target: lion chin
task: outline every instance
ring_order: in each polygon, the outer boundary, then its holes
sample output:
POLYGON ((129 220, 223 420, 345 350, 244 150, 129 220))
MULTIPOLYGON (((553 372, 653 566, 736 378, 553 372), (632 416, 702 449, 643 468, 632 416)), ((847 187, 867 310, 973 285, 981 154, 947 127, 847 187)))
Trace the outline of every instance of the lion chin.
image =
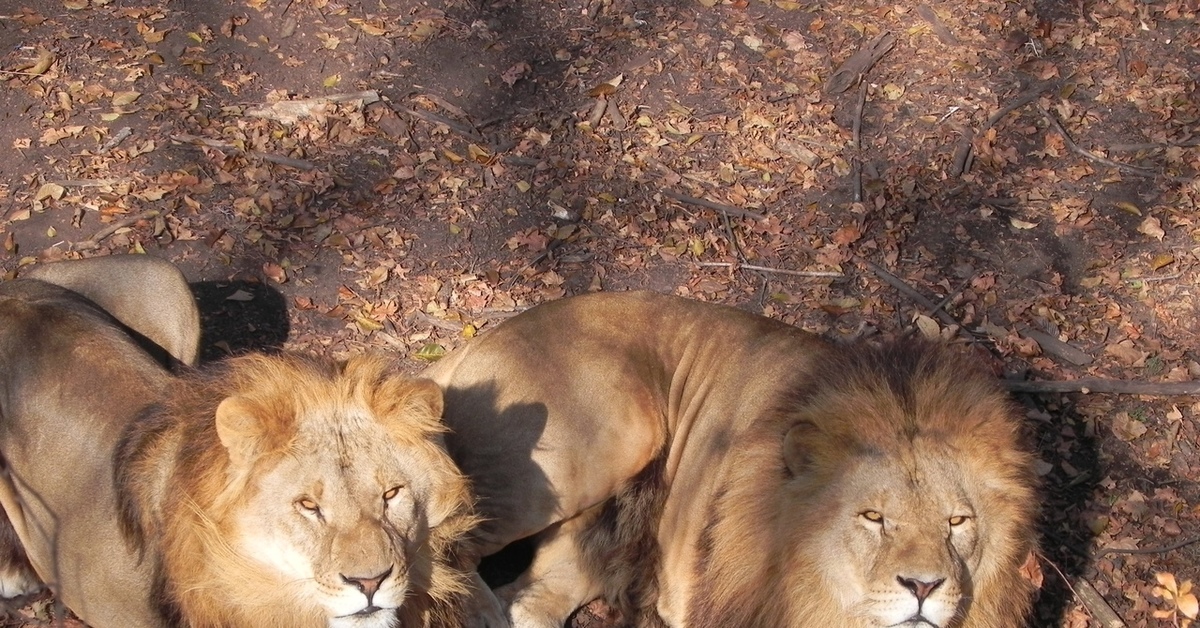
POLYGON ((240 357, 183 378, 164 402, 144 420, 131 424, 118 449, 116 474, 125 531, 136 544, 158 558, 157 587, 168 617, 180 619, 192 628, 217 627, 386 628, 394 626, 459 625, 457 600, 465 591, 467 576, 450 562, 453 545, 475 524, 468 485, 442 448, 441 390, 430 381, 403 377, 383 358, 361 357, 342 363, 292 355, 240 357))
POLYGON ((734 309, 651 293, 600 293, 544 304, 507 321, 425 372, 445 388, 448 448, 476 488, 484 521, 475 539, 483 556, 519 539, 532 538, 537 548, 531 566, 516 581, 496 590, 495 602, 519 628, 559 628, 573 611, 597 597, 617 607, 629 624, 646 627, 865 628, 1018 628, 1031 605, 1032 588, 1019 569, 1035 548, 1035 496, 1031 457, 1022 443, 1020 417, 992 379, 947 347, 918 342, 836 346, 788 325, 734 309))

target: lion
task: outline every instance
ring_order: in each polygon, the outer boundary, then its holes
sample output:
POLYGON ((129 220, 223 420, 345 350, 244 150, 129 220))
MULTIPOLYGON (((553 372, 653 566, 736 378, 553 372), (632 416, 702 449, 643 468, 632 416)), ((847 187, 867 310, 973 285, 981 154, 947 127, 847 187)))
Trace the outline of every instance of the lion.
MULTIPOLYGON (((457 543, 475 524, 472 492, 444 449, 441 390, 430 381, 401 375, 393 363, 373 355, 341 362, 294 355, 240 357, 175 376, 144 347, 145 338, 77 292, 42 281, 19 279, 0 284, 0 425, 0 502, 8 519, 0 529, 0 594, 15 597, 47 585, 65 606, 96 628, 207 627, 367 628, 462 625, 460 604, 473 575, 458 564, 457 543)), ((141 296, 140 307, 175 316, 187 309, 156 303, 157 289, 141 296)), ((169 330, 192 320, 184 316, 151 328, 169 330)), ((103 290, 103 276, 95 276, 91 287, 103 290)), ((127 292, 118 302, 138 302, 127 292)))
POLYGON ((482 524, 470 541, 477 555, 487 556, 518 540, 532 538, 536 548, 531 566, 513 582, 474 602, 476 608, 500 607, 507 621, 520 628, 559 628, 578 607, 602 597, 636 626, 796 628, 816 627, 1003 628, 1022 627, 1034 590, 1020 570, 1035 549, 1036 498, 1032 456, 1023 443, 1020 418, 991 377, 948 348, 920 341, 839 346, 782 323, 735 309, 652 293, 597 293, 544 304, 507 321, 446 357, 423 374, 444 386, 448 449, 475 487, 482 524))
POLYGON ((298 355, 247 355, 185 377, 145 419, 129 425, 115 451, 115 473, 122 528, 139 549, 155 555, 156 591, 166 617, 194 628, 243 627, 383 628, 391 626, 459 626, 458 605, 469 584, 469 574, 455 564, 455 547, 475 524, 470 487, 447 455, 442 440, 442 391, 429 380, 401 376, 393 364, 377 356, 358 356, 342 363, 298 355))

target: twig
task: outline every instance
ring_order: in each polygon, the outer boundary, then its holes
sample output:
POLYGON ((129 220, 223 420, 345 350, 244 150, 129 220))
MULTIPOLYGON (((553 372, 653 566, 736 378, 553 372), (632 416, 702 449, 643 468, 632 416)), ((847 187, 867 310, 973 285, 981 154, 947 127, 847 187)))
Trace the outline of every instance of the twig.
POLYGON ((862 181, 861 136, 862 117, 868 89, 867 81, 861 81, 853 124, 853 145, 855 153, 852 166, 854 202, 863 202, 862 181))
POLYGON ((1106 601, 1085 578, 1079 577, 1074 579, 1068 578, 1054 562, 1039 553, 1041 560, 1052 567, 1066 586, 1084 606, 1093 617, 1105 628, 1126 628, 1125 624, 1106 601))
POLYGON ((1115 612, 1103 597, 1088 580, 1082 577, 1075 577, 1072 588, 1076 596, 1103 628, 1126 628, 1126 624, 1115 612))
POLYGON ((684 195, 670 190, 662 190, 662 194, 667 197, 682 203, 703 207, 745 218, 751 218, 757 220, 763 220, 767 217, 760 213, 731 206, 707 200, 684 195))
POLYGON ((112 235, 120 229, 131 226, 141 221, 157 217, 163 213, 159 210, 154 209, 144 211, 138 214, 132 215, 112 223, 106 227, 98 231, 92 236, 86 240, 76 243, 73 248, 77 251, 86 251, 98 248, 101 242, 108 237, 112 235))
POLYGON ((1052 335, 1029 327, 1025 325, 1018 325, 1017 331, 1037 342, 1040 347, 1047 353, 1063 359, 1077 366, 1085 366, 1093 362, 1094 358, 1081 350, 1060 340, 1052 335))
POLYGON ((1200 140, 1186 140, 1188 141, 1157 143, 1146 143, 1116 144, 1105 147, 1108 152, 1136 152, 1146 150, 1152 150, 1165 149, 1174 147, 1187 148, 1200 146, 1200 140))
POLYGON ((416 110, 395 106, 393 107, 397 112, 404 113, 430 123, 444 125, 452 131, 470 140, 480 143, 485 142, 484 138, 472 129, 447 117, 431 112, 416 110))
POLYGON ((821 278, 841 278, 845 276, 841 273, 830 271, 800 271, 784 269, 748 264, 725 262, 694 262, 698 265, 704 267, 721 267, 750 270, 769 273, 781 274, 804 277, 821 278))
POLYGON ((826 93, 834 94, 844 92, 857 82, 885 55, 894 47, 895 37, 889 32, 884 32, 861 49, 840 65, 827 81, 825 88, 826 93))
POLYGON ((944 325, 961 327, 957 320, 919 292, 914 289, 901 279, 871 261, 856 256, 857 260, 864 265, 883 281, 897 290, 927 311, 938 317, 944 325))
POLYGON ((318 168, 316 164, 308 161, 285 156, 253 151, 244 150, 233 144, 203 137, 185 134, 172 135, 172 139, 182 143, 225 150, 230 150, 254 158, 301 170, 314 170, 318 168))
POLYGON ((1060 135, 1063 141, 1071 151, 1087 160, 1094 161, 1100 165, 1115 168, 1119 171, 1146 178, 1167 177, 1171 179, 1182 179, 1152 171, 1152 169, 1112 160, 1098 155, 1075 142, 1054 113, 1043 107, 1037 107, 1060 135))
POLYGON ((1095 556, 1099 557, 1108 554, 1120 554, 1141 555, 1160 554, 1170 552, 1192 544, 1200 542, 1200 536, 1194 536, 1167 546, 1147 548, 1126 549, 1120 548, 1106 548, 1098 552, 1095 556))
POLYGON ((1044 92, 1060 85, 1062 80, 1046 82, 1029 89, 1022 93, 1013 101, 990 116, 980 128, 973 133, 969 131, 964 133, 956 148, 950 172, 952 176, 960 176, 969 172, 973 153, 973 142, 975 137, 985 132, 1010 113, 1027 105, 1039 97, 1044 92))
POLYGON ((0 74, 18 75, 31 76, 40 76, 44 73, 36 73, 23 71, 11 70, 4 70, 0 69, 0 74))
POLYGON ((1038 393, 1091 393, 1178 396, 1187 396, 1200 395, 1200 382, 1167 382, 1163 383, 1093 378, 1082 378, 1082 379, 1063 381, 1005 381, 1003 386, 1011 392, 1038 393))
POLYGON ((133 135, 132 127, 127 126, 120 129, 109 138, 98 150, 101 155, 109 152, 126 139, 133 135))
POLYGON ((916 8, 916 14, 930 24, 934 33, 943 44, 950 45, 957 45, 960 43, 953 34, 940 20, 935 13, 929 6, 922 4, 916 8))

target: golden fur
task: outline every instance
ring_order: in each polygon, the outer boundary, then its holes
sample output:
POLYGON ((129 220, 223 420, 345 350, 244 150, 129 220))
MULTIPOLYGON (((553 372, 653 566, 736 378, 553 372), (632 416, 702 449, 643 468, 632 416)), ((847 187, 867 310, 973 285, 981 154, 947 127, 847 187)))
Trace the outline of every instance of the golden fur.
POLYGON ((129 428, 118 451, 116 475, 124 529, 131 540, 157 561, 155 581, 167 616, 184 620, 191 628, 258 627, 392 626, 397 608, 403 626, 458 625, 458 601, 467 587, 464 574, 456 568, 455 544, 475 524, 469 487, 442 448, 441 391, 429 381, 402 377, 383 359, 362 356, 343 364, 288 354, 281 357, 245 356, 188 377, 153 414, 129 428), (343 617, 369 604, 348 578, 375 589, 373 602, 385 609, 363 617, 343 617))
POLYGON ((1032 586, 1019 569, 1032 551, 1036 501, 1030 456, 1022 449, 1018 422, 1002 391, 970 363, 944 349, 919 343, 897 343, 882 347, 856 346, 830 355, 817 375, 794 390, 731 451, 728 465, 740 469, 722 489, 704 535, 696 603, 689 614, 689 625, 709 625, 707 618, 721 617, 720 625, 767 626, 842 626, 849 628, 894 625, 909 616, 903 613, 881 622, 868 600, 871 594, 906 593, 895 579, 907 570, 931 572, 946 579, 929 597, 948 594, 936 625, 970 628, 1022 627, 1031 603, 1032 586), (862 520, 867 511, 880 513, 893 527, 862 520), (746 557, 759 556, 766 563, 747 571, 746 557), (957 527, 947 524, 951 516, 967 516, 957 527))
POLYGON ((532 566, 516 581, 497 590, 494 605, 519 628, 560 628, 568 614, 594 598, 604 597, 637 626, 796 628, 814 627, 1013 628, 1022 625, 1033 591, 1019 571, 1035 544, 1032 460, 1019 439, 1020 420, 994 382, 948 349, 913 341, 878 346, 834 346, 795 328, 733 309, 649 293, 587 295, 543 305, 508 321, 435 365, 426 374, 445 388, 449 451, 475 484, 484 521, 474 540, 483 556, 531 534, 538 545, 532 566))

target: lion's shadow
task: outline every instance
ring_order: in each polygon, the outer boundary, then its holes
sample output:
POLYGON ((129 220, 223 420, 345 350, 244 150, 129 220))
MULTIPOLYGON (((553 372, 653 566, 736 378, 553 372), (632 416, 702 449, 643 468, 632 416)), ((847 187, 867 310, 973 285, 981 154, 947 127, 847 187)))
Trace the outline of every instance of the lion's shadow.
MULTIPOLYGON (((450 431, 446 434, 447 448, 451 456, 470 480, 478 498, 479 512, 496 521, 506 520, 515 514, 505 512, 507 505, 491 497, 517 491, 522 494, 522 503, 557 503, 559 499, 542 470, 532 459, 547 423, 547 407, 541 403, 520 403, 498 408, 496 388, 491 384, 464 388, 449 387, 444 390, 445 414, 450 431), (456 417, 470 417, 461 421, 456 417)), ((485 581, 494 588, 512 581, 531 564, 535 544, 529 539, 522 539, 484 559, 480 572, 485 581)), ((484 536, 488 534, 489 523, 486 519, 480 527, 484 536)))
POLYGON ((1060 626, 1074 597, 1071 580, 1086 575, 1091 563, 1090 550, 1095 538, 1086 520, 1088 506, 1094 497, 1103 473, 1098 452, 1096 438, 1084 419, 1075 412, 1073 405, 1031 396, 1020 397, 1028 416, 1036 453, 1048 467, 1041 478, 1041 511, 1040 544, 1042 556, 1043 584, 1030 621, 1030 627, 1060 626))
POLYGON ((290 327, 286 301, 279 291, 262 282, 239 280, 222 281, 201 281, 188 283, 200 313, 201 332, 200 363, 209 363, 228 356, 251 352, 274 352, 279 350, 288 338, 290 327))

